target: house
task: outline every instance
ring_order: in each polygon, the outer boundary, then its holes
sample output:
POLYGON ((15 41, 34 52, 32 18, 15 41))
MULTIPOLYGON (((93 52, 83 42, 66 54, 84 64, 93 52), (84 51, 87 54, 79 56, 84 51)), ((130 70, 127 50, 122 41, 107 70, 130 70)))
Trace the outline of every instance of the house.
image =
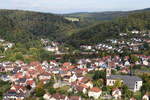
POLYGON ((130 66, 130 62, 129 61, 125 61, 124 66, 130 66))
POLYGON ((122 36, 126 36, 128 34, 126 33, 121 33, 118 35, 122 36))
POLYGON ((137 34, 141 32, 137 30, 133 30, 134 31, 130 31, 132 32, 130 33, 137 34))
POLYGON ((88 45, 83 45, 79 47, 82 49, 89 50, 93 49, 92 48, 92 46, 88 45))
POLYGON ((48 100, 68 100, 68 97, 58 93, 54 94, 50 97, 50 99, 48 100))
POLYGON ((85 94, 87 93, 87 90, 84 86, 79 85, 75 86, 75 88, 76 92, 81 92, 85 94))
POLYGON ((50 80, 51 79, 51 75, 50 74, 45 72, 46 73, 43 73, 38 76, 39 80, 50 80))
POLYGON ((59 74, 60 72, 61 71, 57 68, 53 68, 55 69, 52 69, 52 73, 55 74, 59 74))
POLYGON ((43 99, 46 100, 50 100, 51 96, 50 94, 46 93, 45 95, 44 93, 43 99))
POLYGON ((4 94, 3 100, 23 100, 25 98, 25 94, 21 92, 19 93, 18 93, 14 90, 9 90, 8 92, 4 94))
POLYGON ((69 81, 70 83, 76 81, 77 79, 77 77, 74 73, 73 76, 70 77, 69 81))
POLYGON ((60 65, 54 60, 49 61, 50 63, 50 65, 56 66, 60 65))
POLYGON ((4 42, 5 40, 0 38, 0 42, 4 42))
POLYGON ((0 66, 0 72, 5 72, 5 68, 2 66, 0 66))
POLYGON ((96 87, 94 87, 90 89, 88 93, 89 98, 90 97, 93 97, 94 99, 98 99, 102 93, 102 90, 96 87))
POLYGON ((118 100, 119 99, 121 99, 121 95, 122 95, 121 91, 117 88, 115 89, 113 89, 112 94, 113 97, 118 100))
POLYGON ((126 85, 127 85, 130 90, 134 92, 139 91, 142 86, 143 81, 142 80, 142 79, 137 76, 123 75, 111 75, 111 69, 106 69, 106 85, 109 86, 113 86, 117 80, 119 80, 125 84, 126 85))
POLYGON ((69 83, 65 81, 58 80, 58 81, 54 83, 53 87, 55 88, 59 88, 64 86, 69 85, 69 83))
POLYGON ((13 71, 14 67, 12 66, 6 66, 5 69, 6 73, 7 72, 13 71))
POLYGON ((19 79, 15 81, 15 84, 21 85, 25 86, 26 84, 27 79, 25 78, 19 78, 19 79))
POLYGON ((125 67, 123 68, 118 72, 120 72, 126 74, 128 74, 130 72, 129 68, 125 67))
POLYGON ((2 75, 1 74, 0 79, 4 81, 9 81, 10 79, 9 75, 2 75))
POLYGON ((33 88, 37 87, 36 86, 36 84, 34 80, 33 79, 29 79, 26 81, 26 85, 28 85, 32 87, 33 88))
POLYGON ((148 66, 149 64, 150 63, 146 60, 144 60, 143 63, 143 65, 148 66))
POLYGON ((72 74, 69 70, 68 72, 68 68, 61 68, 61 69, 60 73, 61 77, 71 77, 72 74))
POLYGON ((84 84, 88 86, 88 88, 93 88, 93 84, 92 81, 89 81, 84 84))
POLYGON ((64 67, 67 67, 72 65, 72 63, 70 62, 65 62, 61 65, 64 67))
POLYGON ((18 93, 22 93, 20 92, 25 93, 27 92, 25 87, 18 85, 12 85, 10 89, 10 90, 14 90, 18 93))
POLYGON ((57 47, 48 46, 44 48, 46 50, 51 52, 55 52, 58 51, 58 47, 56 46, 57 47))
POLYGON ((70 95, 69 100, 82 100, 81 97, 77 96, 71 96, 70 95))
POLYGON ((150 100, 150 95, 149 94, 145 94, 142 98, 142 100, 150 100))

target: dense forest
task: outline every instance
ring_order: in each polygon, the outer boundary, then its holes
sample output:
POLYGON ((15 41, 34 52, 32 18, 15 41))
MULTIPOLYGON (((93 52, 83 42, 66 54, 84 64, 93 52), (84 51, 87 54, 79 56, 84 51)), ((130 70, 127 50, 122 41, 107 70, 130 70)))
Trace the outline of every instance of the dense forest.
POLYGON ((58 40, 63 39, 63 38, 68 36, 70 31, 73 29, 75 29, 75 24, 67 20, 60 16, 52 14, 41 13, 37 12, 22 11, 12 10, 0 10, 0 37, 4 39, 14 43, 21 43, 29 46, 34 46, 38 44, 38 40, 42 37, 50 38, 50 39, 54 40, 58 40))

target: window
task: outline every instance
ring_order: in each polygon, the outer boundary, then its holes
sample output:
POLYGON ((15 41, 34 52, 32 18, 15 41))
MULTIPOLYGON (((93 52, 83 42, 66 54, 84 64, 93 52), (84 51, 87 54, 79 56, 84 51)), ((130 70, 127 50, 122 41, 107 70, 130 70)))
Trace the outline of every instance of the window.
POLYGON ((136 90, 138 87, 138 82, 136 82, 135 84, 136 86, 136 90))
POLYGON ((136 85, 136 90, 138 87, 138 85, 136 85))
POLYGON ((113 84, 115 84, 115 81, 113 81, 113 84))

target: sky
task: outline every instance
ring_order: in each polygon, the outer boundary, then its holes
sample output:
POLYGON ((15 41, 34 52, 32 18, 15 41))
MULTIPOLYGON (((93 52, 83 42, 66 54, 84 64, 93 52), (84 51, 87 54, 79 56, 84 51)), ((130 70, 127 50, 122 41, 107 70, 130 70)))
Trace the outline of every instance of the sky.
POLYGON ((126 11, 140 9, 146 8, 150 8, 150 0, 0 0, 0 9, 12 9, 27 10, 43 12, 60 13, 66 13, 83 12, 95 12, 112 11, 126 11))

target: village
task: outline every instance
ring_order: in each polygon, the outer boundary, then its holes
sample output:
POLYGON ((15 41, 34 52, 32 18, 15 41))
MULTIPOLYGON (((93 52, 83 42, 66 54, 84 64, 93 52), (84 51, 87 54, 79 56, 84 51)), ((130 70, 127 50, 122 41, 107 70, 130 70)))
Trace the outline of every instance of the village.
POLYGON ((150 0, 0 0, 0 76, 0 100, 150 100, 150 0))
MULTIPOLYGON (((10 61, 6 61, 0 62, 0 82, 5 82, 9 84, 8 90, 2 94, 2 100, 149 100, 150 95, 148 90, 145 90, 146 85, 142 84, 150 84, 142 77, 149 77, 150 70, 149 65, 150 67, 150 55, 143 54, 137 53, 139 54, 134 54, 134 53, 147 48, 143 45, 150 43, 150 39, 146 37, 150 37, 150 34, 143 33, 140 37, 139 35, 140 31, 132 31, 133 35, 126 40, 118 39, 108 39, 103 43, 98 44, 93 46, 89 45, 84 45, 80 46, 82 51, 91 52, 98 52, 102 51, 123 53, 125 47, 130 51, 135 52, 132 54, 123 56, 116 54, 93 58, 82 58, 78 59, 73 63, 69 60, 65 62, 59 61, 59 59, 46 61, 33 61, 29 63, 25 63, 24 61, 18 60, 14 62, 10 61)), ((41 39, 41 41, 44 45, 43 49, 47 51, 53 52, 56 54, 60 54, 67 53, 60 50, 60 44, 57 42, 51 42, 46 39, 41 39)), ((124 33, 120 33, 120 37, 124 37, 128 34, 124 33)), ((13 45, 12 43, 8 48, 10 49, 13 45)), ((1 42, 5 42, 2 39, 1 42)))
MULTIPOLYGON (((92 99, 121 99, 122 97, 122 91, 121 86, 126 85, 130 91, 134 93, 139 92, 141 88, 143 83, 142 79, 131 72, 131 70, 129 66, 140 65, 145 66, 149 66, 150 64, 149 59, 150 61, 150 56, 138 55, 134 55, 136 56, 141 60, 133 63, 129 63, 129 57, 122 58, 125 60, 123 60, 118 56, 117 55, 113 57, 109 56, 107 56, 102 58, 92 59, 81 59, 75 64, 70 63, 72 62, 67 62, 61 63, 54 61, 56 60, 50 61, 45 61, 41 63, 39 62, 32 62, 29 64, 24 63, 23 61, 9 62, 4 62, 0 63, 0 72, 6 74, 2 74, 0 77, 2 81, 9 81, 11 84, 10 88, 4 95, 3 100, 14 100, 14 99, 18 100, 22 100, 29 97, 33 93, 36 97, 35 92, 41 92, 37 90, 43 88, 44 92, 37 95, 38 96, 42 96, 46 100, 81 100, 87 98, 92 99), (97 71, 101 71, 105 72, 106 70, 106 74, 99 74, 102 76, 93 77, 95 78, 89 76, 93 72, 99 72, 97 71), (109 93, 107 89, 105 90, 101 88, 108 87, 110 87, 109 88, 111 92, 109 93), (47 83, 50 90, 47 90, 43 85, 47 85, 47 83), (98 83, 94 83, 96 79, 98 83), (50 86, 49 82, 53 82, 50 86), (70 92, 70 96, 64 94, 69 94, 70 92), (59 92, 55 91, 59 89, 59 92), (104 76, 101 75, 106 75, 104 76)), ((150 95, 147 94, 143 95, 144 100, 148 100, 149 96, 150 95)), ((135 98, 130 98, 130 100, 135 100, 135 98)))
POLYGON ((129 31, 130 35, 130 37, 128 33, 124 33, 120 33, 118 38, 108 39, 105 41, 101 43, 94 45, 82 45, 81 44, 80 49, 86 51, 97 52, 101 50, 101 51, 114 52, 122 53, 124 52, 124 48, 125 49, 129 50, 133 52, 138 52, 143 49, 144 49, 145 44, 149 44, 150 42, 150 32, 142 31, 134 30, 130 32, 129 31))

